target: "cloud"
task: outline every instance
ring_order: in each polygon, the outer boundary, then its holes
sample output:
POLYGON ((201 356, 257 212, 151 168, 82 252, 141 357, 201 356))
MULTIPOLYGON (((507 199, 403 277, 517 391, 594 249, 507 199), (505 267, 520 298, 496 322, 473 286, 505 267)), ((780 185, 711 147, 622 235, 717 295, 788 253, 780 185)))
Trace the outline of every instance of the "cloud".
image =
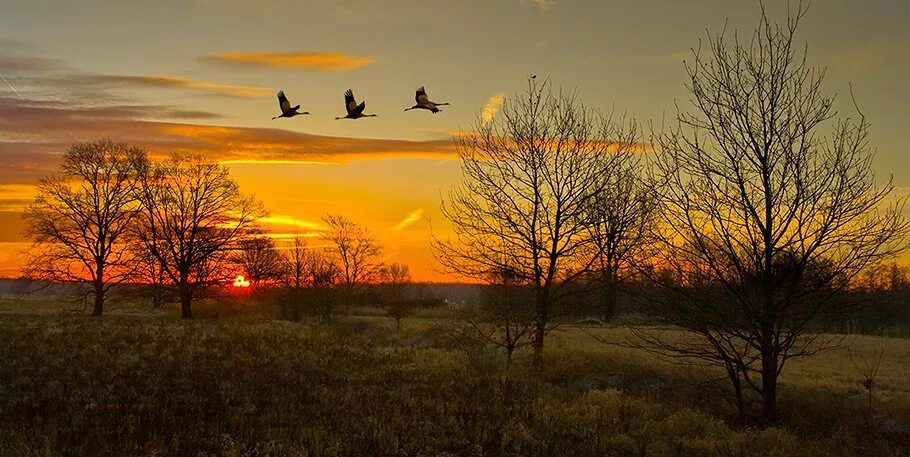
POLYGON ((314 160, 295 160, 291 159, 287 160, 266 160, 250 157, 252 158, 246 158, 223 160, 219 160, 219 164, 228 165, 236 164, 245 165, 306 165, 329 166, 334 166, 341 165, 341 163, 337 162, 314 160))
POLYGON ((396 230, 401 230, 405 228, 422 219, 424 212, 422 208, 418 208, 408 214, 405 219, 398 223, 395 227, 396 230))
POLYGON ((0 212, 15 212, 22 211, 33 202, 37 193, 37 186, 30 184, 0 184, 0 212))
POLYGON ((33 71, 45 71, 63 68, 63 63, 56 59, 35 56, 19 55, 0 55, 0 70, 5 72, 12 71, 28 72, 33 71))
POLYGON ((341 53, 294 52, 286 53, 228 53, 203 57, 203 60, 226 64, 276 68, 294 68, 322 72, 341 72, 356 69, 373 63, 375 59, 368 57, 359 57, 341 53))
POLYGON ((484 124, 488 124, 492 122, 505 101, 505 93, 499 92, 490 97, 485 103, 482 110, 481 119, 484 124))
POLYGON ((279 129, 216 126, 188 124, 154 123, 151 135, 169 139, 168 143, 160 145, 173 152, 200 152, 212 159, 227 163, 283 163, 336 164, 350 160, 395 157, 455 157, 454 147, 450 141, 417 141, 349 138, 314 135, 279 129))
POLYGON ((256 219, 258 223, 293 229, 302 228, 311 231, 315 231, 319 232, 324 231, 328 228, 320 222, 316 222, 300 219, 285 215, 272 215, 256 219))
POLYGON ((211 116, 207 113, 181 110, 171 107, 117 105, 107 106, 81 106, 50 101, 20 101, 11 95, 0 95, 0 156, 5 164, 0 170, 0 184, 31 183, 55 169, 61 155, 72 143, 102 138, 110 138, 146 148, 153 156, 165 156, 175 153, 201 154, 210 160, 226 163, 274 163, 335 164, 351 160, 399 157, 451 158, 456 156, 454 144, 449 140, 418 141, 351 138, 313 135, 281 129, 219 126, 189 123, 163 122, 156 119, 180 117, 201 119, 211 116))
POLYGON ((126 85, 142 87, 188 89, 204 91, 211 94, 243 98, 249 98, 266 96, 271 94, 272 90, 268 88, 252 86, 242 86, 195 80, 180 77, 162 76, 101 75, 89 75, 82 77, 87 83, 126 85))

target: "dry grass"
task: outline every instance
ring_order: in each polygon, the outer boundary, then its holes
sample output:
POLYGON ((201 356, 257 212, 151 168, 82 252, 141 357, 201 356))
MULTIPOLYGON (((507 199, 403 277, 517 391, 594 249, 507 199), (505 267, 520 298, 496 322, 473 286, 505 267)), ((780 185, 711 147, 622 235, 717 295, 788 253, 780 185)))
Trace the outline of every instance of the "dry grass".
MULTIPOLYGON (((331 328, 250 317, 184 322, 168 312, 141 314, 129 310, 99 319, 49 312, 25 314, 19 305, 2 304, 0 330, 0 455, 427 455, 627 455, 632 456, 705 455, 751 456, 908 455, 910 451, 910 357, 910 341, 890 340, 880 375, 875 418, 862 417, 862 378, 845 353, 831 353, 788 367, 781 396, 784 417, 782 427, 762 430, 736 426, 723 383, 706 382, 717 375, 705 369, 675 367, 633 350, 604 346, 576 327, 554 334, 544 370, 537 372, 522 358, 507 368, 500 354, 487 354, 482 364, 467 359, 428 318, 408 319, 401 334, 393 332, 391 320, 379 318, 344 318, 331 328)), ((878 343, 862 336, 854 341, 854 355, 871 350, 878 343)), ((625 329, 598 328, 603 338, 623 338, 625 329)))

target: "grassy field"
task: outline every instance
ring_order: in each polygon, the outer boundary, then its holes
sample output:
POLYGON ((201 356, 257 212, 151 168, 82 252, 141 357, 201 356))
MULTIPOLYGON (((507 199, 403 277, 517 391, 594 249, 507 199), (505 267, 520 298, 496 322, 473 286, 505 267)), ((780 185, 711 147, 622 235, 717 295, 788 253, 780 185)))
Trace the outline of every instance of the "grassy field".
POLYGON ((115 310, 103 319, 60 312, 59 305, 2 301, 0 305, 0 455, 381 456, 525 455, 626 456, 771 456, 910 455, 910 340, 849 337, 850 351, 831 352, 788 366, 783 376, 781 396, 782 422, 778 428, 761 429, 739 426, 725 385, 712 370, 671 365, 638 351, 603 345, 590 336, 621 341, 627 329, 566 327, 553 334, 543 369, 534 371, 525 357, 507 366, 502 355, 484 347, 466 352, 450 342, 442 318, 422 317, 405 320, 402 332, 395 332, 391 320, 375 317, 340 318, 332 327, 277 321, 253 315, 181 321, 173 311, 115 310), (875 392, 874 416, 864 415, 866 396, 859 367, 883 344, 886 349, 875 392))

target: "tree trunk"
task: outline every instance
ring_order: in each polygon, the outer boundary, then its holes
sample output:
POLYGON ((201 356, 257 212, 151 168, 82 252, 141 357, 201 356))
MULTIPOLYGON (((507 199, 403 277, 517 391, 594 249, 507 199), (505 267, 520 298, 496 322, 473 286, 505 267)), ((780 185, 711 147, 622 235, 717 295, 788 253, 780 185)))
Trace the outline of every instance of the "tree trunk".
POLYGON ((153 307, 157 309, 162 307, 164 303, 164 283, 163 272, 159 271, 154 277, 152 283, 153 307))
POLYGON ((746 421, 746 416, 742 385, 738 370, 730 364, 727 364, 726 369, 732 385, 733 386, 739 420, 741 424, 745 425, 746 421))
POLYGON ((617 281, 613 269, 608 267, 607 271, 605 272, 604 279, 602 318, 605 323, 613 319, 615 314, 617 299, 617 281))
POLYGON ((179 286, 179 291, 181 306, 181 317, 185 319, 189 319, 193 317, 191 309, 192 299, 192 290, 188 284, 184 283, 179 286))
POLYGON ((545 336, 548 317, 549 287, 545 286, 537 292, 536 307, 537 315, 535 325, 534 339, 533 346, 534 364, 539 366, 542 362, 545 336))
POLYGON ((323 324, 327 325, 331 325, 331 318, 333 301, 337 295, 333 295, 333 291, 326 288, 318 292, 320 303, 320 317, 323 324))
MULTIPOLYGON (((766 423, 772 423, 776 421, 778 417, 777 404, 776 405, 777 395, 776 389, 777 385, 776 373, 768 374, 763 362, 762 398, 763 404, 763 416, 766 423)), ((771 366, 771 370, 776 371, 776 363, 771 366)))
POLYGON ((104 285, 102 277, 99 274, 98 278, 94 282, 94 306, 92 314, 94 316, 101 316, 103 313, 103 308, 105 299, 104 292, 104 285))
POLYGON ((777 403, 777 390, 778 357, 772 343, 772 336, 770 328, 763 328, 763 342, 761 350, 762 376, 762 391, 763 421, 768 424, 775 422, 778 418, 777 403))

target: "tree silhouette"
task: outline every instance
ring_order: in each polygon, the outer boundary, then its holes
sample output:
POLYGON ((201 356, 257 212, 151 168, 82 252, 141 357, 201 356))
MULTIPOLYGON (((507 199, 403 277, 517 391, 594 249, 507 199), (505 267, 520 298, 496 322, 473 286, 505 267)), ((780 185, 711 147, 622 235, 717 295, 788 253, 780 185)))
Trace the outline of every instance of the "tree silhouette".
POLYGON ((410 315, 413 309, 413 301, 406 299, 404 295, 404 289, 407 284, 411 282, 410 268, 406 265, 397 263, 392 263, 384 266, 380 269, 379 277, 381 282, 385 289, 385 294, 383 306, 386 310, 386 314, 396 321, 396 330, 400 330, 402 319, 410 315))
POLYGON ((651 241, 650 237, 657 221, 658 197, 649 182, 644 179, 641 157, 628 155, 616 165, 614 172, 603 177, 607 181, 604 192, 598 195, 589 209, 591 221, 589 232, 594 242, 596 261, 592 268, 594 272, 594 280, 599 283, 602 302, 602 317, 605 322, 612 319, 616 311, 618 298, 618 290, 623 282, 634 273, 637 261, 641 261, 651 241))
POLYGON ((239 241, 235 257, 235 261, 244 273, 246 279, 256 284, 271 283, 279 281, 286 275, 286 270, 287 265, 282 254, 277 248, 275 242, 270 238, 261 234, 248 237, 239 241))
POLYGON ((323 249, 308 247, 300 237, 294 237, 292 246, 284 252, 284 275, 281 281, 290 292, 291 307, 290 318, 295 321, 301 318, 304 302, 308 300, 313 307, 316 314, 324 324, 330 324, 335 295, 333 289, 339 281, 341 275, 339 266, 330 253, 323 249))
POLYGON ((777 416, 777 379, 789 359, 813 354, 822 346, 817 336, 806 331, 811 321, 865 267, 906 250, 907 221, 900 215, 904 199, 890 206, 886 202, 893 189, 891 181, 877 187, 871 165, 873 156, 867 141, 869 125, 863 116, 836 120, 828 133, 824 129, 836 115, 831 98, 821 91, 824 71, 807 65, 805 51, 794 44, 795 33, 806 10, 802 7, 783 25, 771 24, 762 8, 760 23, 747 42, 740 41, 739 36, 708 35, 708 52, 695 51, 693 61, 687 65, 692 112, 679 110, 676 126, 658 135, 660 153, 655 155, 655 181, 660 183, 662 241, 654 251, 654 264, 674 271, 676 281, 658 282, 666 293, 649 301, 664 322, 692 331, 703 345, 695 345, 640 331, 647 342, 665 353, 697 358, 725 365, 734 383, 740 376, 747 387, 761 396, 764 420, 773 422, 777 416))
POLYGON ((511 363, 516 350, 533 345, 535 325, 533 302, 533 289, 522 283, 521 276, 515 271, 507 267, 492 274, 481 292, 481 302, 483 307, 479 316, 468 321, 470 325, 478 335, 496 347, 502 348, 506 353, 507 362, 511 363))
POLYGON ((222 165, 206 162, 198 157, 174 157, 159 163, 145 163, 140 174, 140 185, 137 192, 142 205, 142 217, 138 219, 136 237, 154 258, 159 261, 171 285, 175 288, 181 303, 181 315, 185 318, 192 318, 192 299, 205 286, 229 280, 234 274, 225 268, 231 264, 229 254, 254 226, 256 220, 265 214, 261 205, 250 196, 242 194, 237 183, 230 178, 228 169, 222 165))
POLYGON ((36 279, 58 281, 90 282, 94 304, 93 315, 102 316, 106 296, 111 287, 130 278, 134 272, 135 266, 126 238, 130 226, 139 211, 133 190, 137 184, 136 164, 144 160, 145 154, 141 149, 103 140, 94 142, 73 145, 65 154, 58 174, 42 179, 38 185, 38 195, 35 201, 23 214, 27 224, 26 236, 33 241, 25 271, 26 276, 36 279))
POLYGON ((340 277, 346 297, 346 310, 349 315, 350 309, 350 302, 357 287, 375 280, 380 273, 383 265, 381 261, 382 247, 368 228, 342 216, 329 214, 322 218, 328 227, 321 237, 332 245, 326 249, 335 256, 340 270, 340 277))
POLYGON ((517 273, 521 281, 530 284, 535 293, 535 320, 534 345, 535 359, 540 360, 553 308, 565 286, 588 273, 597 258, 596 246, 589 232, 592 221, 590 209, 605 191, 615 167, 634 145, 629 133, 634 127, 596 113, 584 105, 575 93, 552 90, 549 82, 531 78, 525 92, 507 100, 492 122, 478 120, 474 133, 456 138, 463 177, 442 203, 441 212, 454 228, 454 236, 446 239, 433 239, 432 243, 436 257, 450 272, 481 281, 507 268, 517 273))

